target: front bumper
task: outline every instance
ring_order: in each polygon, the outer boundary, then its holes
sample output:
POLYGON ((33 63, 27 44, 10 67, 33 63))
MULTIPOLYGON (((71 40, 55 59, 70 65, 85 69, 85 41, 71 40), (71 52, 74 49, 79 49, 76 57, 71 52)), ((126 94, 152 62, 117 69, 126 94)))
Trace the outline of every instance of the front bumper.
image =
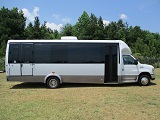
POLYGON ((155 78, 155 74, 151 74, 151 80, 154 80, 155 78))

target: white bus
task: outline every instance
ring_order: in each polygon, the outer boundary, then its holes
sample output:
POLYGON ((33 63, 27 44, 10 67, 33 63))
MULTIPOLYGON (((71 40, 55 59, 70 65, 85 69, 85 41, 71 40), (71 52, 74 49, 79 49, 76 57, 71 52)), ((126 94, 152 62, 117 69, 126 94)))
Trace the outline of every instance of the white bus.
POLYGON ((131 51, 127 44, 120 40, 74 40, 70 38, 65 39, 64 37, 63 40, 8 40, 6 51, 6 73, 7 81, 35 82, 41 82, 46 83, 48 87, 53 88, 57 88, 63 83, 84 83, 107 84, 111 84, 132 83, 137 82, 141 85, 145 86, 150 84, 150 80, 154 80, 155 78, 154 71, 154 67, 150 65, 141 64, 131 55, 131 51))

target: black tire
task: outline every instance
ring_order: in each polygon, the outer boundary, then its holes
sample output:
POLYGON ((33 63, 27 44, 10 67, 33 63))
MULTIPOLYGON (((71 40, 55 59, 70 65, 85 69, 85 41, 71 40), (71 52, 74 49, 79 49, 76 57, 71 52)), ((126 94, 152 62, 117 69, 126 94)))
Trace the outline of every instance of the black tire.
POLYGON ((147 86, 150 85, 150 77, 147 75, 142 75, 140 76, 138 81, 139 85, 143 86, 147 86))
POLYGON ((47 79, 47 83, 46 83, 48 87, 54 89, 54 88, 58 88, 60 86, 60 82, 59 78, 55 77, 50 77, 47 79))

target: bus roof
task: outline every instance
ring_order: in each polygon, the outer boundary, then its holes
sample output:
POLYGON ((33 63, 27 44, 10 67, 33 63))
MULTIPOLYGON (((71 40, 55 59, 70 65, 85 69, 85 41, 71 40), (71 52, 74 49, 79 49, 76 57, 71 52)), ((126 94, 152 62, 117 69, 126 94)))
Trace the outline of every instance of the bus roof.
POLYGON ((34 42, 32 43, 41 42, 54 42, 52 43, 56 42, 63 43, 63 42, 72 43, 120 43, 124 41, 118 40, 8 40, 8 43, 15 42, 25 42, 23 43, 28 42, 34 42))

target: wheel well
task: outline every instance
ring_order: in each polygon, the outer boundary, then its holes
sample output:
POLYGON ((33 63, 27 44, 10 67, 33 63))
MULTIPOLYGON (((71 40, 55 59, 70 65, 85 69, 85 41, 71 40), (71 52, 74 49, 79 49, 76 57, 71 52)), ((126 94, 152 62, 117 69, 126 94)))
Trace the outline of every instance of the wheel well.
POLYGON ((44 83, 47 83, 47 80, 52 77, 58 78, 60 82, 61 85, 62 83, 61 78, 57 77, 59 76, 51 75, 53 76, 47 76, 45 79, 44 83))
POLYGON ((46 84, 48 80, 50 78, 56 78, 60 79, 56 76, 48 76, 46 79, 46 84))
POLYGON ((46 82, 49 78, 56 78, 60 79, 58 77, 54 76, 50 76, 46 78, 46 82))
POLYGON ((141 75, 148 75, 150 78, 151 80, 151 76, 150 73, 146 72, 143 72, 139 74, 139 78, 141 75))

